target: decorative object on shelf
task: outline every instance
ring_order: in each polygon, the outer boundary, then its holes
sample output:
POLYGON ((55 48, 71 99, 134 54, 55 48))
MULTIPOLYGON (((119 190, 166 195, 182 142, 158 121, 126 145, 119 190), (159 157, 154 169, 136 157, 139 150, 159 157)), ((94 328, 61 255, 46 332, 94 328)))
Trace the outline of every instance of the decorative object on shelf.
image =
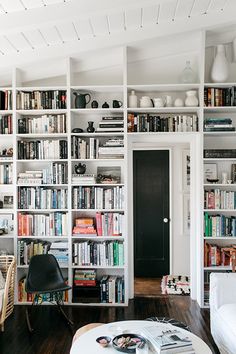
MULTIPOLYGON (((215 163, 205 163, 204 166, 204 182, 209 182, 214 181, 218 182, 220 180, 217 177, 217 164, 215 163)), ((216 182, 211 182, 214 183, 216 182)))
POLYGON ((177 107, 183 107, 184 105, 184 101, 180 98, 176 98, 174 102, 174 106, 177 107))
POLYGON ((152 99, 148 96, 142 96, 142 98, 140 100, 140 107, 143 108, 147 108, 154 107, 154 103, 152 99))
POLYGON ((81 128, 73 128, 72 131, 72 133, 82 133, 83 131, 83 129, 81 128))
POLYGON ((121 108, 123 104, 121 101, 117 100, 113 100, 113 104, 112 102, 113 108, 121 108))
POLYGON ((226 82, 227 79, 229 75, 229 66, 225 53, 225 49, 224 45, 220 44, 221 45, 217 45, 216 50, 216 56, 215 56, 211 71, 211 78, 213 82, 226 82))
POLYGON ((222 172, 222 184, 227 184, 228 177, 228 173, 226 172, 222 172))
POLYGON ((227 184, 232 184, 232 180, 227 180, 227 184))
POLYGON ((88 123, 87 132, 92 133, 96 130, 95 129, 93 125, 95 123, 93 121, 89 121, 88 123))
POLYGON ((153 99, 154 103, 154 107, 160 108, 165 106, 166 100, 161 98, 155 98, 153 99))
POLYGON ((98 102, 95 100, 93 100, 91 104, 91 107, 94 108, 98 108, 98 102))
POLYGON ((98 166, 97 169, 97 183, 106 184, 116 184, 121 183, 121 167, 117 166, 112 166, 108 167, 104 166, 98 166))
POLYGON ((186 65, 181 74, 181 82, 184 83, 194 83, 196 78, 196 75, 194 71, 191 67, 191 64, 189 59, 187 62, 186 60, 186 65))
POLYGON ((104 102, 102 106, 102 108, 109 108, 109 104, 106 102, 104 102))
POLYGON ((79 163, 79 164, 74 166, 75 173, 78 174, 84 174, 86 171, 86 165, 84 164, 79 163))
POLYGON ((172 96, 168 95, 165 96, 165 101, 166 107, 172 107, 173 105, 173 101, 172 96))
POLYGON ((129 108, 134 108, 138 107, 138 100, 137 95, 136 95, 134 90, 132 90, 130 95, 129 96, 129 108))
POLYGON ((3 202, 4 201, 0 200, 0 209, 3 209, 3 202))
POLYGON ((219 180, 217 177, 216 179, 212 178, 206 178, 206 181, 213 184, 219 182, 219 180))
POLYGON ((197 107, 198 105, 197 91, 195 90, 190 90, 185 92, 187 96, 185 100, 185 106, 190 107, 197 107))
POLYGON ((75 108, 83 109, 87 107, 85 106, 90 102, 91 98, 91 97, 89 93, 84 94, 75 92, 72 93, 75 95, 75 108), (86 96, 88 96, 88 101, 86 101, 86 96))

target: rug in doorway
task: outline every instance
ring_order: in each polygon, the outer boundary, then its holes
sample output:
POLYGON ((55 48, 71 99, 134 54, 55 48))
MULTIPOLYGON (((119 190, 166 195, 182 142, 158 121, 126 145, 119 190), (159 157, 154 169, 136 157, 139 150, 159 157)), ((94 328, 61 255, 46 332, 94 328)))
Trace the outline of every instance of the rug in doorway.
POLYGON ((165 275, 167 276, 163 276, 161 284, 162 294, 183 295, 190 295, 190 280, 189 276, 184 276, 178 275, 180 276, 170 275, 165 275))

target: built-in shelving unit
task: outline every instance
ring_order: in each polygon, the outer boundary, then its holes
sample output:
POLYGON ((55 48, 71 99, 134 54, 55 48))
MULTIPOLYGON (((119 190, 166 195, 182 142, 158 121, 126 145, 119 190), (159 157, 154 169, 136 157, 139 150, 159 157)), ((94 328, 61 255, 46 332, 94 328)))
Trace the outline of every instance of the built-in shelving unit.
MULTIPOLYGON (((132 223, 133 219, 132 190, 132 151, 143 145, 154 148, 174 146, 175 142, 181 145, 181 150, 191 150, 191 165, 196 174, 188 191, 179 186, 182 198, 191 193, 191 238, 183 237, 183 253, 189 250, 191 266, 192 295, 202 307, 207 305, 207 292, 204 286, 208 284, 210 271, 228 271, 230 266, 204 266, 204 242, 219 245, 228 245, 236 240, 236 236, 225 235, 213 237, 204 236, 204 213, 212 215, 221 213, 226 216, 236 215, 236 210, 229 208, 205 208, 204 203, 204 192, 218 189, 222 191, 236 191, 235 184, 223 183, 221 179, 222 172, 226 171, 230 180, 232 164, 236 163, 236 158, 205 158, 202 153, 203 149, 235 148, 235 131, 204 131, 204 119, 230 117, 236 127, 236 106, 214 107, 204 105, 204 88, 222 89, 236 85, 236 76, 232 72, 228 83, 210 83, 210 68, 214 48, 207 45, 207 33, 197 32, 167 38, 165 43, 159 39, 154 42, 137 44, 137 48, 114 48, 107 51, 96 52, 94 56, 83 54, 67 58, 56 74, 48 75, 49 70, 39 65, 29 69, 25 67, 14 69, 10 81, 2 84, 1 90, 12 92, 12 105, 5 110, 0 109, 0 117, 7 115, 12 116, 12 134, 0 134, 0 149, 13 147, 13 159, 0 160, 0 166, 11 164, 13 171, 11 184, 0 184, 0 194, 14 195, 13 208, 0 209, 0 215, 12 216, 13 232, 0 236, 1 248, 15 254, 17 258, 16 303, 27 304, 28 302, 18 300, 18 282, 27 274, 28 264, 20 264, 19 242, 25 240, 29 243, 40 242, 45 245, 59 241, 64 244, 67 261, 61 264, 63 274, 73 288, 69 293, 68 304, 94 306, 125 306, 133 295, 133 256, 134 252, 132 223), (95 270, 98 284, 106 276, 114 276, 123 281, 123 298, 107 303, 98 301, 84 302, 74 291, 74 276, 75 270, 95 270), (88 265, 74 265, 76 243, 107 244, 113 241, 123 245, 123 264, 110 266, 88 265), (93 207, 75 208, 73 204, 73 189, 78 186, 93 188, 123 188, 123 208, 97 208, 93 207), (51 190, 63 189, 67 191, 67 207, 35 209, 29 208, 18 209, 19 188, 35 188, 36 186, 51 190), (92 218, 96 224, 96 214, 121 214, 123 219, 123 229, 120 235, 91 236, 86 234, 78 236, 72 232, 77 218, 92 218), (20 236, 19 214, 28 215, 29 219, 34 217, 51 218, 57 215, 66 215, 63 226, 66 232, 63 236, 26 231, 27 236, 20 236), (120 168, 120 181, 112 184, 106 183, 102 184, 95 180, 91 183, 73 181, 75 166, 80 163, 86 165, 86 174, 96 176, 99 168, 113 169, 120 168), (43 116, 54 117, 65 116, 65 127, 61 132, 44 129, 28 133, 19 130, 22 119, 42 119, 43 116), (65 164, 66 182, 53 181, 38 183, 18 181, 19 174, 23 174, 27 171, 53 171, 53 166, 65 164), (197 118, 196 128, 187 129, 186 121, 175 131, 166 131, 166 126, 161 130, 150 131, 147 123, 152 116, 167 119, 172 124, 180 116, 193 116, 197 118), (28 150, 29 158, 22 157, 19 150, 19 142, 33 144, 37 141, 54 142, 55 155, 53 159, 49 154, 46 158, 36 158, 28 150), (170 107, 129 107, 129 95, 134 89, 140 103, 140 97, 147 96, 151 98, 171 96, 174 104, 170 107), (113 139, 123 142, 123 154, 105 156, 91 150, 96 140, 98 149, 113 139), (193 107, 175 107, 174 102, 177 97, 184 101, 188 90, 195 90, 200 104, 193 107), (217 164, 219 180, 215 185, 203 180, 204 164, 217 164), (185 66, 186 60, 190 60, 197 77, 193 83, 180 83, 180 74, 185 66), (100 129, 104 117, 123 119, 123 127, 114 131, 100 129), (52 90, 66 97, 66 105, 55 108, 48 108, 52 90), (34 92, 41 92, 46 108, 33 109, 27 102, 34 92), (75 103, 75 92, 90 95, 90 100, 84 108, 75 103), (133 117, 142 117, 144 123, 140 131, 132 131, 129 125, 133 117), (73 143, 77 147, 82 141, 86 146, 86 154, 75 156, 73 143), (59 155, 57 144, 61 139, 67 147, 67 154, 59 155), (19 109, 19 93, 24 93, 27 109, 19 109), (93 121, 94 132, 87 132, 88 122, 93 121), (92 108, 92 101, 97 101, 99 108, 92 108), (203 191, 202 196, 195 202, 199 191, 203 191), (114 100, 121 102, 119 108, 114 104, 114 100), (81 128, 83 132, 72 132, 76 128, 81 128), (109 107, 101 108, 106 101, 109 107)), ((176 229, 174 220, 171 226, 173 248, 177 241, 176 229)), ((175 210, 173 220, 180 219, 183 208, 180 202, 179 210, 175 210)), ((172 263, 175 256, 172 249, 172 263)))

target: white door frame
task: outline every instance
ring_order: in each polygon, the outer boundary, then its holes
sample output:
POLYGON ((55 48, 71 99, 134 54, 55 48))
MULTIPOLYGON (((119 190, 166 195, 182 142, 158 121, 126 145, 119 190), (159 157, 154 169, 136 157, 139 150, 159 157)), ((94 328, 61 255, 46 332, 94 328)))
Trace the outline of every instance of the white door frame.
MULTIPOLYGON (((202 179, 201 156, 201 138, 199 133, 175 133, 167 136, 168 135, 160 133, 146 136, 131 134, 128 138, 127 175, 129 176, 127 179, 127 197, 128 229, 128 246, 129 254, 127 259, 129 263, 128 267, 129 271, 128 277, 129 287, 129 298, 134 298, 134 255, 133 232, 133 150, 156 150, 163 149, 171 151, 174 146, 182 144, 189 144, 190 152, 190 169, 191 167, 190 176, 191 180, 190 193, 190 210, 191 216, 190 235, 190 268, 191 290, 191 298, 195 299, 198 297, 200 289, 200 281, 201 273, 200 269, 201 255, 196 254, 199 247, 201 228, 201 210, 200 206, 201 198, 201 183, 202 179)), ((170 183, 170 218, 172 215, 172 200, 172 183, 170 183)), ((170 272, 172 269, 172 261, 173 251, 171 248, 170 253, 170 272)), ((170 244, 172 247, 172 225, 170 225, 170 244)), ((173 170, 170 164, 170 172, 173 170)), ((170 163, 171 161, 171 154, 170 152, 170 163)))

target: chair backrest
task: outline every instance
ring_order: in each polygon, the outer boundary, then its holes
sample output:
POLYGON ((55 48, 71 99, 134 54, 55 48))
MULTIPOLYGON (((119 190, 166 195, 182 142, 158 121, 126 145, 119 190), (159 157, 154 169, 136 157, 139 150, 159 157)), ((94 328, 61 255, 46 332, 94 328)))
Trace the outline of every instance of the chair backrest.
POLYGON ((61 270, 57 261, 55 257, 51 254, 43 254, 41 255, 36 255, 31 258, 29 265, 28 274, 26 279, 26 283, 25 287, 26 291, 30 293, 44 291, 48 290, 48 284, 56 282, 64 283, 64 279, 62 275, 61 270))

